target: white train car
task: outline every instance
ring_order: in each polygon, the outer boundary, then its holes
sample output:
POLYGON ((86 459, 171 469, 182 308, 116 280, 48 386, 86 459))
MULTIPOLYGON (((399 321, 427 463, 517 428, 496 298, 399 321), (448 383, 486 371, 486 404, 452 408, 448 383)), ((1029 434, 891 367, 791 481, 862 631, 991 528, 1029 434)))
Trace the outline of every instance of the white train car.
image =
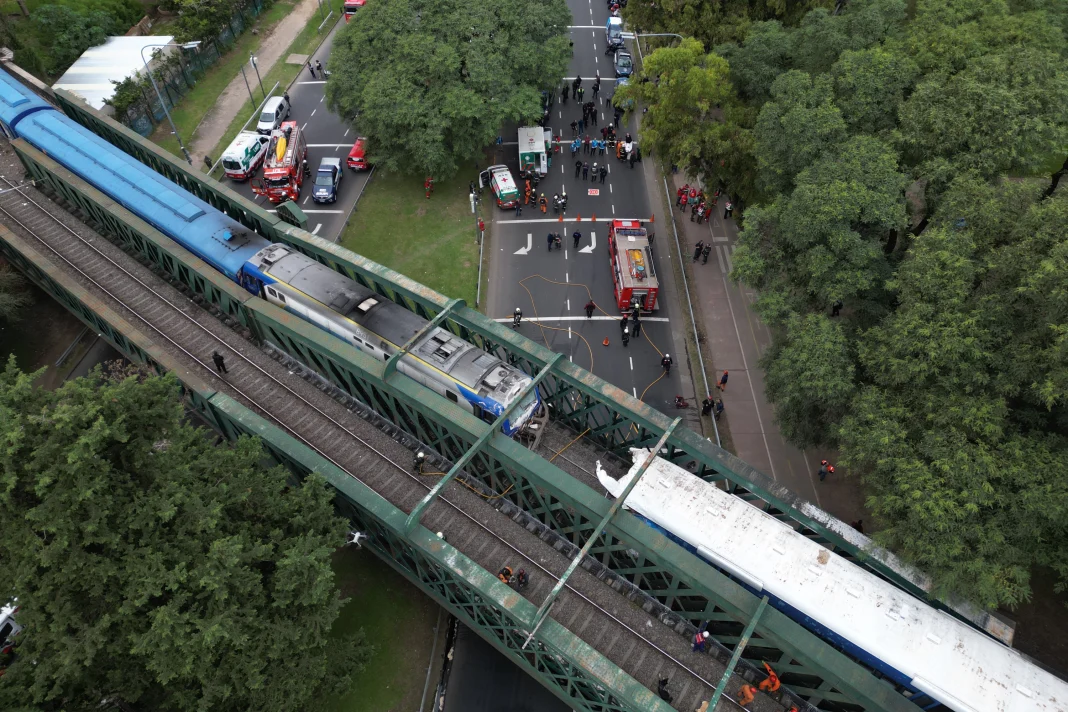
MULTIPOLYGON (((769 595, 769 603, 848 654, 910 691, 916 703, 927 709, 960 712, 1068 712, 1068 684, 1035 664, 1029 658, 927 604, 832 552, 759 509, 658 456, 627 499, 624 507, 754 592, 769 595)), ((618 497, 638 467, 616 482, 598 466, 598 479, 608 492, 618 497)), ((634 461, 640 463, 648 451, 632 449, 634 461)))

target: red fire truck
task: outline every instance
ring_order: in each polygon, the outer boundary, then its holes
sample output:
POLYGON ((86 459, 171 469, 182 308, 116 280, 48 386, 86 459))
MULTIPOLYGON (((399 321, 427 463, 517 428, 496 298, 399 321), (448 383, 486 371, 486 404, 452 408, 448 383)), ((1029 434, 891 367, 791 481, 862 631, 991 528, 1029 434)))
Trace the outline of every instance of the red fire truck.
POLYGON ((307 148, 305 138, 295 121, 286 121, 277 129, 272 132, 264 165, 262 180, 255 180, 250 183, 253 191, 258 195, 265 195, 271 203, 278 204, 287 200, 298 201, 304 178, 304 166, 307 156, 307 148))
POLYGON ((639 221, 628 220, 614 220, 610 223, 608 242, 616 303, 621 312, 630 311, 636 302, 644 313, 656 310, 659 287, 654 267, 648 233, 639 221))
POLYGON ((359 8, 364 6, 367 0, 344 0, 343 11, 345 21, 348 22, 352 16, 356 13, 359 8))

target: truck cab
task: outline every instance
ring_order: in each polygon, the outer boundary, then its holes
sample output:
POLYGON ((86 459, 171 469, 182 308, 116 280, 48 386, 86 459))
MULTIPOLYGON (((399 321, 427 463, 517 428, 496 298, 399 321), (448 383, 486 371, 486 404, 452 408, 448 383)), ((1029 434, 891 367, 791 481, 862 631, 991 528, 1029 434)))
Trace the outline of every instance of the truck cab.
POLYGON ((251 185, 254 194, 266 196, 271 203, 278 204, 289 200, 296 201, 299 197, 303 186, 305 163, 307 156, 307 147, 305 138, 295 121, 286 121, 271 134, 264 165, 262 181, 252 180, 251 185))
POLYGON ((507 166, 503 165, 493 165, 479 174, 479 188, 491 187, 499 208, 506 209, 513 208, 518 204, 519 198, 518 188, 507 166))

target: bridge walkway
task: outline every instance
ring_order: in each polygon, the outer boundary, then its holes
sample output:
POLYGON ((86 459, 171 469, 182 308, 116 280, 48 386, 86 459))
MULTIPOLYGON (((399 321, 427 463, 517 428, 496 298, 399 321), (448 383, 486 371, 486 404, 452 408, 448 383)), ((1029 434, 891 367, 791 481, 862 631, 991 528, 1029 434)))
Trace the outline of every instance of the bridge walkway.
MULTIPOLYGON (((132 329, 149 335, 188 371, 294 436, 407 513, 424 496, 434 480, 433 476, 416 477, 411 471, 413 443, 386 434, 316 386, 304 380, 196 304, 193 300, 31 187, 0 195, 0 220, 92 294, 94 298, 123 317, 132 329), (212 369, 211 354, 217 350, 225 356, 229 373, 221 377, 212 369)), ((724 668, 714 657, 691 652, 689 641, 580 566, 552 610, 551 616, 644 686, 655 691, 659 675, 670 677, 675 709, 692 710, 709 697, 724 668)), ((567 567, 574 549, 543 531, 540 538, 519 523, 519 513, 495 509, 487 495, 462 482, 453 482, 425 513, 421 522, 432 531, 442 531, 449 543, 492 574, 505 564, 531 572, 531 585, 522 594, 535 605, 541 603, 567 567)), ((761 694, 749 709, 759 712, 787 709, 789 705, 761 694)), ((735 675, 717 710, 738 709, 731 699, 744 680, 735 675)))

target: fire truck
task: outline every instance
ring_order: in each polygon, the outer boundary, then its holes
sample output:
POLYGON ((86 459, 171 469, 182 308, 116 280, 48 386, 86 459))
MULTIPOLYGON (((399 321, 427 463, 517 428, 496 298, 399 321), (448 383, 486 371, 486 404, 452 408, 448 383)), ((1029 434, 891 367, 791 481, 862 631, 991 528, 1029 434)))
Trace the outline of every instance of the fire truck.
POLYGON ((263 171, 263 179, 251 181, 251 186, 254 193, 266 196, 271 203, 278 204, 287 200, 298 201, 304 178, 304 166, 307 156, 307 145, 303 135, 295 121, 286 121, 277 129, 272 132, 263 171))
POLYGON ((359 8, 364 6, 367 0, 344 0, 343 11, 345 21, 348 22, 352 16, 356 13, 359 8))
POLYGON ((617 306, 621 312, 630 311, 636 302, 643 312, 651 312, 658 308, 657 304, 659 287, 656 275, 648 233, 639 221, 625 220, 613 220, 609 226, 608 247, 614 286, 614 293, 617 306))

